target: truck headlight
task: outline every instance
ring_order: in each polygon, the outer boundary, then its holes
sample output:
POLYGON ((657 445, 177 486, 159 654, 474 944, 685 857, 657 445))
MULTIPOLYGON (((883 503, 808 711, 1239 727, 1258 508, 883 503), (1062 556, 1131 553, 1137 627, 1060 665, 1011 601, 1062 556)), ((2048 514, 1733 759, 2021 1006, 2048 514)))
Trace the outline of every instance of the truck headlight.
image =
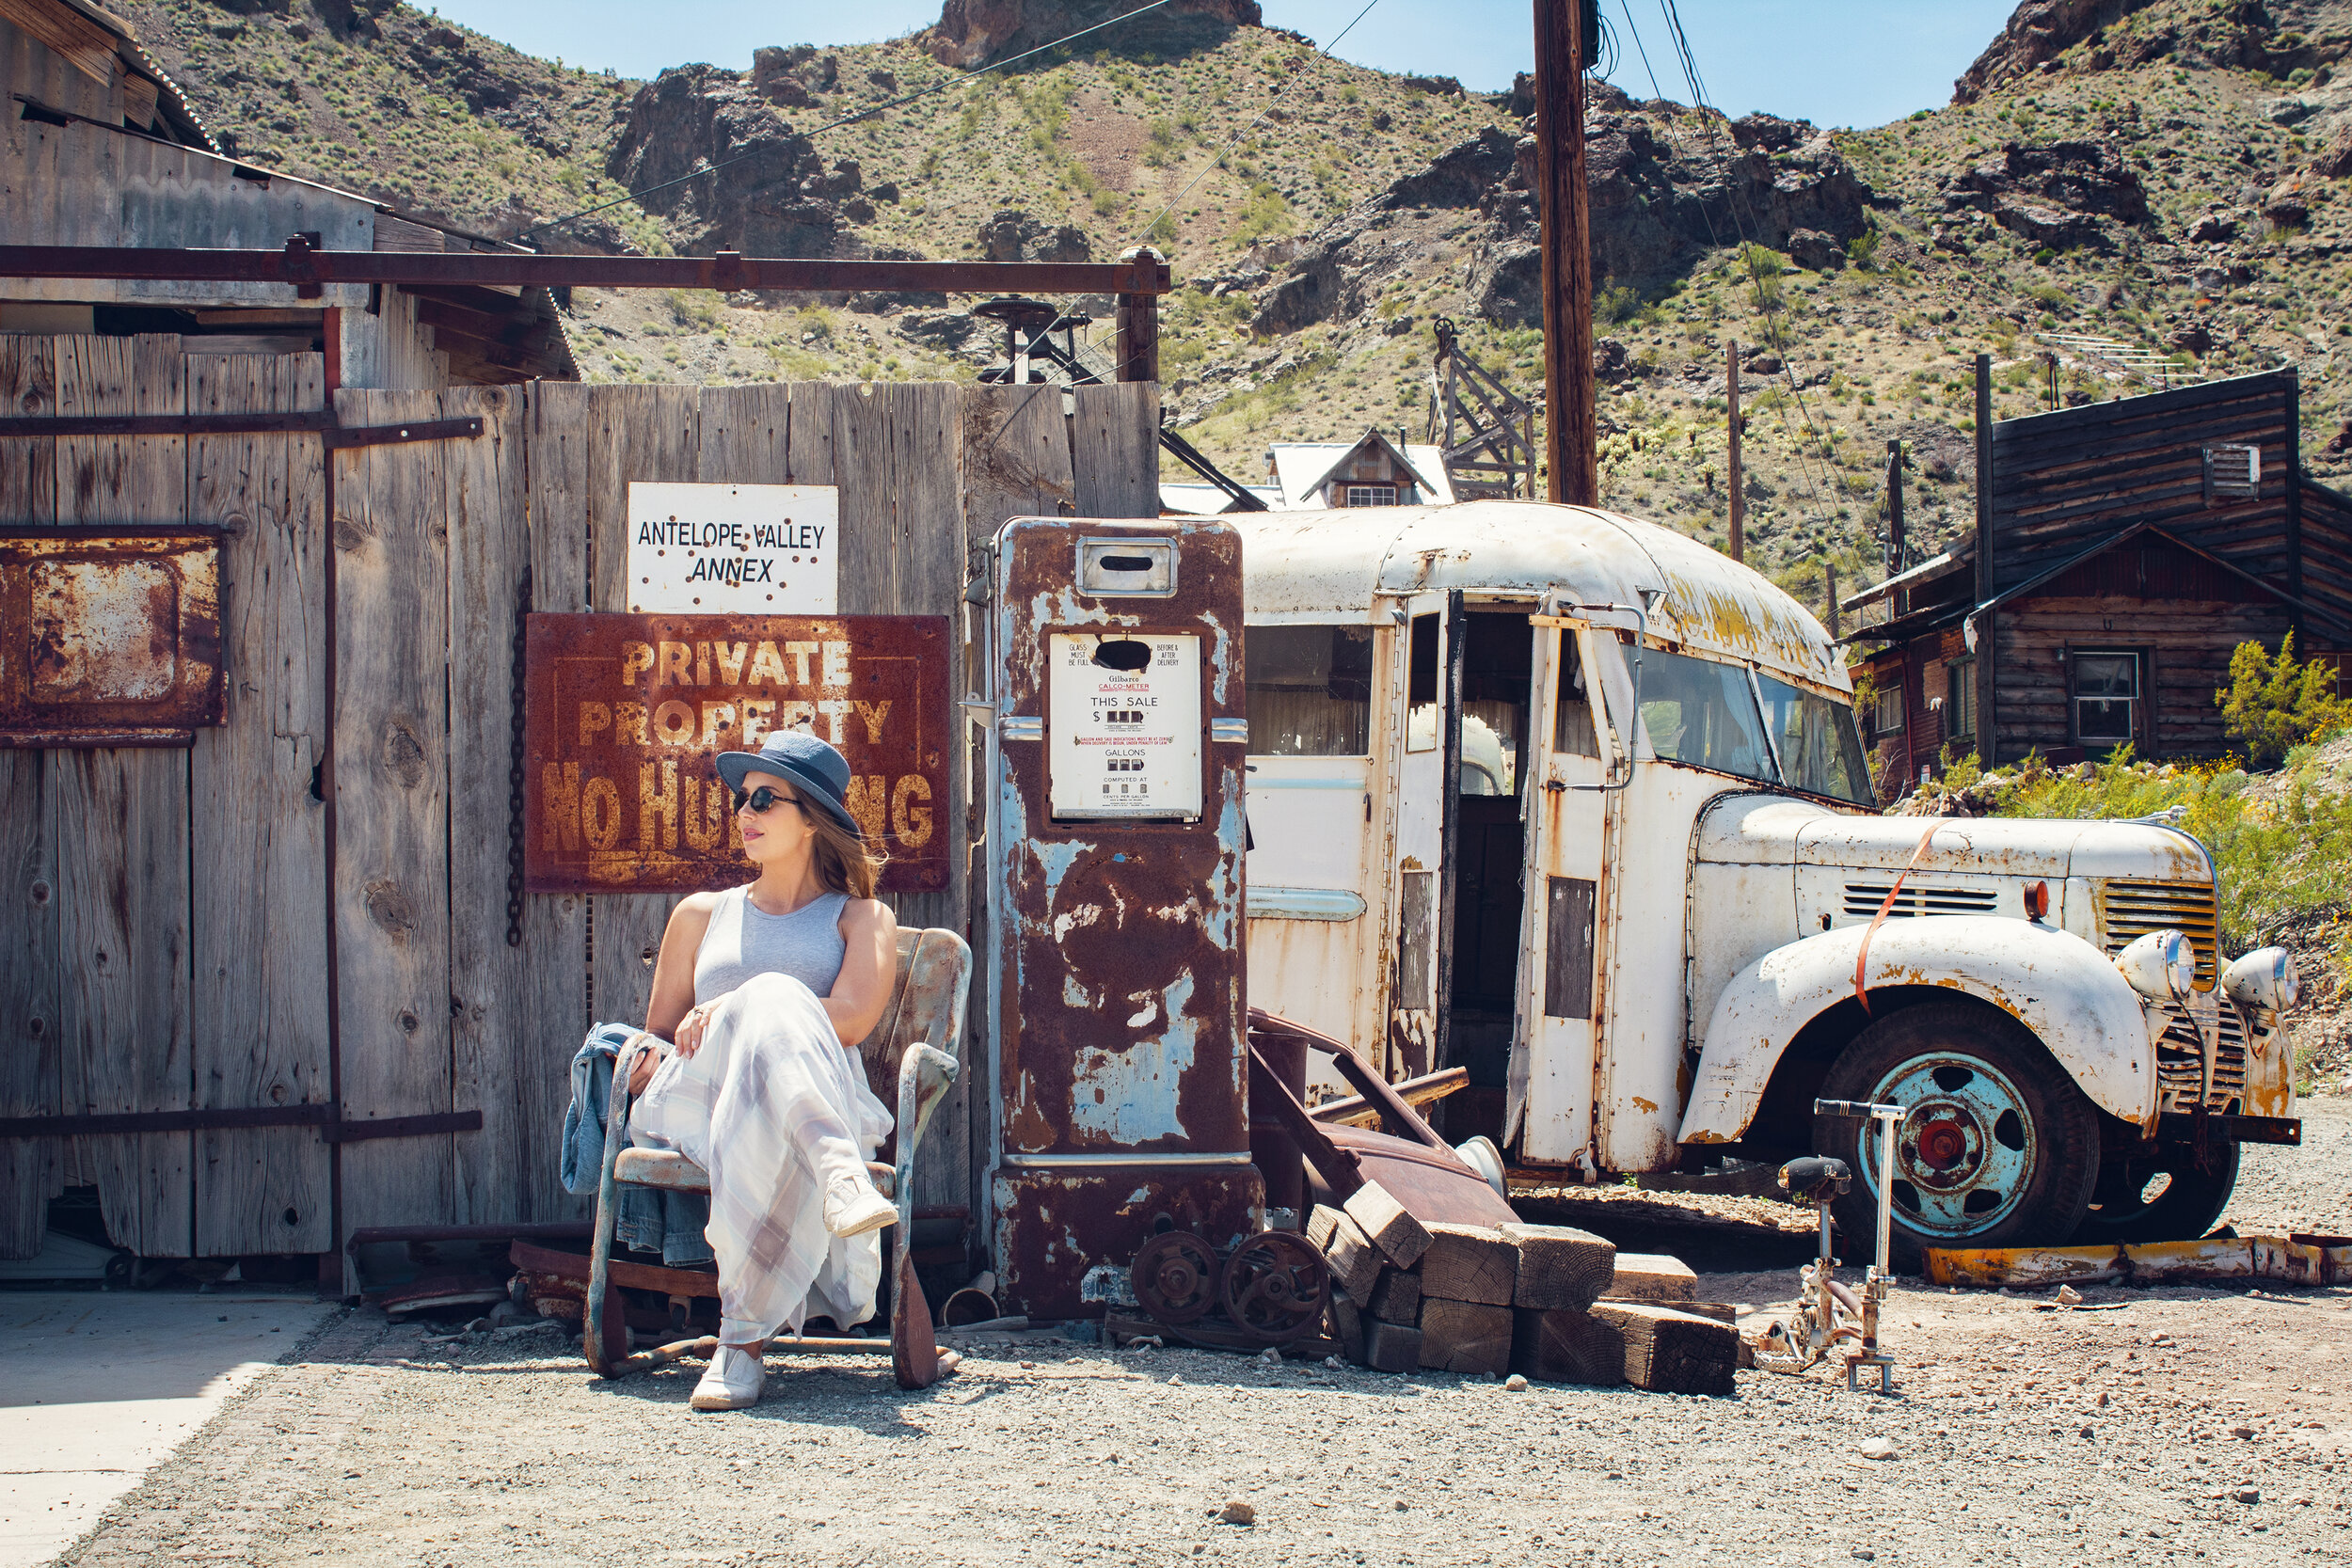
POLYGON ((2224 972, 2221 984, 2226 992, 2242 1006, 2251 1008, 2265 1008, 2281 1014, 2294 1008, 2299 997, 2299 986, 2290 950, 2275 945, 2249 952, 2233 962, 2224 972))
POLYGON ((2114 962, 2129 985, 2142 995, 2160 1002, 2185 1000, 2195 982, 2195 956, 2183 933, 2166 929, 2149 932, 2130 942, 2116 955, 2114 962))

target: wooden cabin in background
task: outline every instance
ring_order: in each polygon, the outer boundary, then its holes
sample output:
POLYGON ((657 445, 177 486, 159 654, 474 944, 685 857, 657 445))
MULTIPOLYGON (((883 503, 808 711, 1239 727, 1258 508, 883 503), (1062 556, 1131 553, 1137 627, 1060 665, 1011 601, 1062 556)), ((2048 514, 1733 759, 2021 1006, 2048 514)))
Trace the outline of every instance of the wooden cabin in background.
MULTIPOLYGON (((8 244, 163 248, 278 248, 301 232, 325 250, 512 251, 523 248, 238 159, 227 135, 204 125, 167 74, 119 19, 79 0, 6 0, 0 13, 0 225, 8 244)), ((328 283, 319 298, 302 299, 289 283, 0 278, 0 335, 150 339, 147 355, 322 354, 326 386, 414 390, 578 377, 548 291, 458 285, 402 288, 328 283)), ((17 395, 46 395, 34 384, 17 395)))
POLYGON ((2286 369, 1994 422, 1979 444, 1978 535, 1842 601, 1841 609, 1879 617, 1846 637, 1860 649, 1852 673, 1875 693, 1863 720, 1889 801, 1941 767, 1945 750, 2009 764, 2035 752, 2059 762, 2104 756, 2128 742, 2143 757, 2213 757, 2232 750, 2216 700, 2236 645, 2250 639, 2274 649, 2293 629, 2299 656, 2325 656, 2337 663, 2340 690, 2352 689, 2352 500, 2309 478, 2299 464, 2297 373, 2286 369))

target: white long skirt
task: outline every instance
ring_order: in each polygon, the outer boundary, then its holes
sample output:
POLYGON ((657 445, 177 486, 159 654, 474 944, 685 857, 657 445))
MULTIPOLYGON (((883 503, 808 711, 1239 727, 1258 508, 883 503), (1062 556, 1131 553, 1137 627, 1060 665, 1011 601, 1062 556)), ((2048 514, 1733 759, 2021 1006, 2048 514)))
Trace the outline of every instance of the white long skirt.
POLYGON ((797 1335, 809 1316, 823 1315, 845 1328, 872 1318, 881 1273, 880 1232, 837 1239, 824 1227, 821 1202, 830 1179, 863 1168, 893 1126, 893 1117, 870 1091, 859 1058, 842 1046, 818 997, 800 980, 771 973, 755 976, 719 1001, 694 1056, 668 1056, 632 1107, 628 1125, 634 1144, 681 1152, 709 1174, 710 1215, 706 1233, 717 1263, 724 1343, 764 1340, 787 1325, 797 1335))

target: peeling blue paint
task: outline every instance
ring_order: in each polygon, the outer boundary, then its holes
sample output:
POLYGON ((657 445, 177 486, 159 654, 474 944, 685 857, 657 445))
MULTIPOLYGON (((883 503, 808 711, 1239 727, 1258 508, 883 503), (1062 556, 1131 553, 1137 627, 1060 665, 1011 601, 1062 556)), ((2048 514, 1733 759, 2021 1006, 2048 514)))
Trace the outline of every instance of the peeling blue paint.
POLYGON ((1097 1134, 1115 1144, 1130 1147, 1187 1136, 1177 1116, 1182 1077, 1194 1065, 1199 1046, 1199 1023, 1185 1014, 1193 993, 1193 978, 1187 974, 1169 986, 1165 994, 1167 1025, 1158 1036, 1137 1038, 1118 1049, 1081 1047, 1074 1079, 1103 1092, 1101 1103, 1077 1102, 1070 1108, 1073 1132, 1097 1134))

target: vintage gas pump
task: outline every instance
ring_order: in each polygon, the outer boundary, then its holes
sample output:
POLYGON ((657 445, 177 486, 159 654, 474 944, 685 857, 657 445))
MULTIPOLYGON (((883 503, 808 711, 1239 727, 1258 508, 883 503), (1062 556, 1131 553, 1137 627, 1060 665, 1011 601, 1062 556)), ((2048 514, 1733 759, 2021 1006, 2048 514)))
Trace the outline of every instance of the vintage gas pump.
POLYGON ((1228 1247, 1259 1227, 1264 1186, 1248 1152, 1243 925, 1244 782, 1248 724, 1242 669, 1240 540, 1222 523, 1014 519, 998 533, 992 588, 993 812, 988 828, 993 1083, 992 1248, 1004 1306, 1040 1319, 1080 1315, 1080 1278, 1097 1263, 1126 1264, 1152 1234, 1177 1228, 1228 1247))

